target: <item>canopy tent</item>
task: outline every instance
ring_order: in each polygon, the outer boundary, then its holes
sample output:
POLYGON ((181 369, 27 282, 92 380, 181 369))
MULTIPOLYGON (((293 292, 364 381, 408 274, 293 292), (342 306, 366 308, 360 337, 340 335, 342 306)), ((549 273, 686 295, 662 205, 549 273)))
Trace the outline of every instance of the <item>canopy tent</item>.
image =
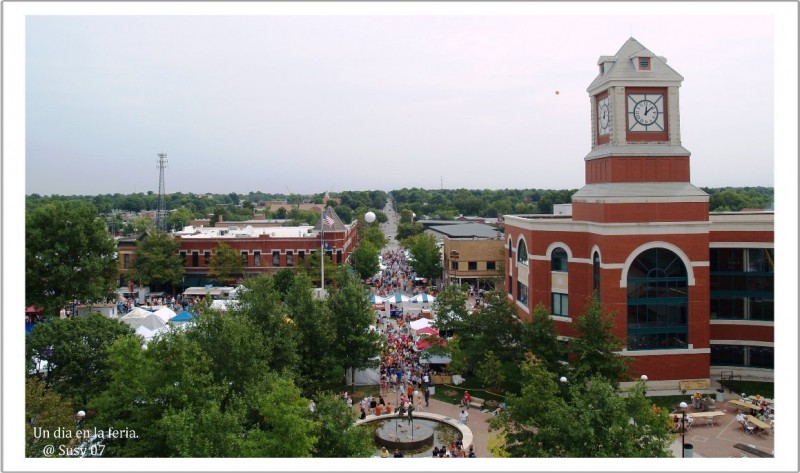
POLYGON ((25 314, 28 315, 32 315, 41 313, 45 309, 37 307, 34 305, 32 305, 25 308, 25 314))
POLYGON ((170 322, 181 323, 189 322, 193 320, 193 319, 197 317, 194 313, 187 311, 183 311, 178 314, 170 320, 170 322))
POLYGON ((409 302, 416 303, 427 304, 431 304, 435 302, 436 298, 434 296, 424 293, 418 294, 411 298, 409 302))
POLYGON ((394 294, 386 298, 385 302, 390 303, 397 304, 410 301, 410 297, 397 293, 399 294, 394 294))
POLYGON ((145 341, 149 341, 156 336, 164 333, 169 331, 169 326, 166 325, 155 329, 151 329, 144 326, 141 326, 136 329, 136 334, 142 337, 145 341))
POLYGON ((140 317, 145 317, 153 313, 140 307, 134 307, 131 311, 126 314, 122 316, 121 320, 123 320, 140 317))
POLYGON ((420 318, 420 319, 412 321, 409 323, 409 327, 413 330, 419 330, 427 327, 431 327, 432 323, 430 319, 422 318, 420 318))
POLYGON ((143 327, 153 330, 162 327, 166 324, 161 318, 153 313, 147 312, 146 316, 137 315, 131 316, 132 312, 121 318, 120 320, 126 323, 133 328, 136 329, 143 327))
POLYGON ((219 299, 217 300, 213 300, 210 306, 211 309, 216 309, 222 311, 226 311, 232 308, 236 302, 232 300, 225 300, 219 299))
POLYGON ((377 305, 382 304, 386 301, 385 300, 384 298, 376 294, 372 294, 369 296, 369 300, 372 305, 377 305))
POLYGON ((157 310, 153 313, 161 319, 166 323, 177 314, 172 310, 167 307, 162 307, 157 310))
POLYGON ((432 327, 428 326, 418 330, 416 330, 416 334, 419 335, 427 335, 438 336, 440 332, 436 329, 432 327))
POLYGON ((417 341, 415 345, 417 351, 421 351, 426 349, 432 346, 446 346, 447 344, 446 340, 426 337, 417 341))

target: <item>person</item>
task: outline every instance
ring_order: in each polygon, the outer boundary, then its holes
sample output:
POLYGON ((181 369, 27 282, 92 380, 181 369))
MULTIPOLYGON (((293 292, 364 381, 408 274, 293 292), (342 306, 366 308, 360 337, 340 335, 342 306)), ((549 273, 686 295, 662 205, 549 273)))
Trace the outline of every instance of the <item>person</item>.
POLYGON ((387 458, 389 455, 388 449, 386 447, 382 447, 380 454, 381 458, 387 458))
POLYGON ((696 392, 693 397, 693 404, 695 408, 699 408, 701 407, 700 403, 702 398, 702 396, 700 392, 696 392))
POLYGON ((395 451, 393 457, 396 458, 402 458, 405 456, 398 450, 400 449, 395 449, 395 451))
POLYGON ((380 404, 377 404, 375 408, 375 415, 377 416, 381 416, 383 413, 383 408, 385 407, 380 404))
POLYGON ((742 411, 740 410, 738 410, 738 414, 736 416, 736 421, 741 424, 744 424, 746 420, 744 415, 742 411))
POLYGON ((360 413, 360 419, 365 419, 367 414, 365 409, 362 405, 360 413))
POLYGON ((472 445, 470 445, 469 449, 468 458, 476 458, 476 453, 475 455, 474 449, 472 445))
POLYGON ((376 410, 377 405, 377 401, 373 398, 375 397, 370 397, 369 406, 369 412, 370 414, 374 414, 376 410))
POLYGON ((464 411, 463 408, 460 414, 460 423, 466 425, 469 414, 468 414, 465 409, 464 411))
POLYGON ((500 402, 499 406, 493 411, 493 415, 496 416, 500 414, 506 407, 506 403, 504 402, 500 402))
POLYGON ((386 406, 386 411, 384 411, 388 414, 391 414, 393 412, 391 402, 388 402, 386 406))
POLYGON ((434 458, 439 456, 439 448, 436 446, 434 446, 432 453, 432 457, 434 457, 434 458))
POLYGON ((465 391, 465 393, 462 400, 462 406, 468 409, 472 398, 469 392, 470 391, 465 391))
POLYGON ((429 407, 430 395, 430 391, 426 383, 423 388, 423 392, 425 403, 425 408, 429 407))

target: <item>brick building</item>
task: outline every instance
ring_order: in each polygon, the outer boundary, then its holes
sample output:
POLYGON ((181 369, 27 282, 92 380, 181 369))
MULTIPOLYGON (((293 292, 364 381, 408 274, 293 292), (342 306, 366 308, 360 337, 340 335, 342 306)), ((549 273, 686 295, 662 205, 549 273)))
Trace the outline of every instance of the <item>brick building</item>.
POLYGON ((621 354, 632 358, 633 374, 647 374, 651 388, 676 389, 678 379, 717 379, 722 371, 731 371, 745 379, 772 380, 774 336, 774 217, 773 212, 709 213, 709 196, 690 182, 690 152, 681 145, 678 90, 684 77, 631 37, 614 56, 600 56, 599 73, 588 89, 591 107, 592 149, 585 158, 585 184, 572 198, 571 215, 505 215, 505 276, 509 299, 516 303, 520 318, 527 318, 539 302, 549 307, 561 336, 575 336, 572 324, 595 290, 604 306, 616 313, 615 334, 626 342, 621 354))

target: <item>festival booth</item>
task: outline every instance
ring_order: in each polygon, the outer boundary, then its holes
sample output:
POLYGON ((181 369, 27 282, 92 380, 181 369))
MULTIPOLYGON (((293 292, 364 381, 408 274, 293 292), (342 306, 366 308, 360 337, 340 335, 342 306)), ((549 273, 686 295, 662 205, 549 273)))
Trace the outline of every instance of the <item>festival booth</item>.
POLYGON ((160 317, 153 313, 137 307, 120 319, 134 329, 138 329, 140 327, 144 327, 148 329, 153 330, 160 328, 167 324, 160 317))
POLYGON ((172 319, 172 318, 176 316, 175 312, 167 307, 161 307, 153 313, 165 322, 165 323, 172 319))

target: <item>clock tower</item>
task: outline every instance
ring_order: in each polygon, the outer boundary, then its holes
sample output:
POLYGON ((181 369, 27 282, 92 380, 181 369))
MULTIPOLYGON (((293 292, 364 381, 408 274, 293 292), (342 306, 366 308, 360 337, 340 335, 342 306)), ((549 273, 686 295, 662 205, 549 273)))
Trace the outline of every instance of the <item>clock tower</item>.
POLYGON ((669 66, 666 59, 654 54, 631 37, 614 56, 601 56, 598 62, 599 73, 587 90, 590 96, 592 133, 592 150, 585 158, 585 186, 573 196, 573 217, 577 220, 612 223, 616 222, 665 221, 708 220, 708 196, 690 183, 689 160, 690 152, 681 146, 679 111, 679 87, 684 78, 669 66))

